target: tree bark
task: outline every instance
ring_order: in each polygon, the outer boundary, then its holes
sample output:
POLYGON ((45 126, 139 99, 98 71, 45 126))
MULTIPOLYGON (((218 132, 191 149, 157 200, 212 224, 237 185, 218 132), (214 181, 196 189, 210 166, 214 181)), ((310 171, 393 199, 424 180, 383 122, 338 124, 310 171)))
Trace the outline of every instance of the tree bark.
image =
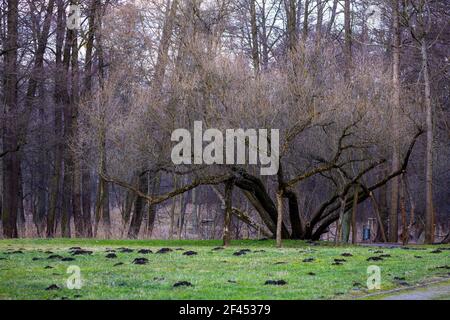
POLYGON ((433 113, 431 95, 431 91, 429 71, 428 61, 427 42, 425 36, 421 40, 422 69, 424 78, 424 83, 425 87, 424 94, 426 117, 426 180, 426 202, 425 225, 425 243, 430 244, 434 242, 434 221, 433 194, 433 113))
MULTIPOLYGON (((151 238, 151 237, 153 233, 154 225, 156 217, 156 213, 157 205, 152 204, 148 204, 147 213, 148 213, 147 218, 147 238, 151 238)), ((159 191, 161 182, 161 178, 160 174, 157 174, 157 175, 154 179, 151 189, 153 191, 151 191, 153 195, 157 194, 159 191)))
POLYGON ((344 20, 345 42, 345 47, 344 51, 345 59, 345 79, 347 83, 350 81, 352 60, 352 41, 351 18, 351 11, 350 0, 345 0, 344 5, 344 20))
MULTIPOLYGON (((138 196, 135 203, 134 212, 131 221, 130 227, 128 233, 128 237, 134 239, 138 237, 141 226, 144 213, 145 202, 144 198, 138 196)), ((148 173, 142 173, 139 178, 139 189, 141 192, 148 193, 148 173)))
POLYGON ((333 0, 333 5, 331 9, 331 13, 329 23, 328 21, 327 34, 327 38, 329 37, 332 31, 336 18, 338 2, 340 0, 333 0))
POLYGON ((58 0, 57 5, 57 20, 55 50, 55 81, 54 98, 55 102, 54 117, 54 137, 55 141, 54 162, 54 167, 51 181, 50 192, 49 210, 47 214, 47 238, 53 238, 56 231, 56 210, 58 203, 59 194, 62 171, 63 155, 63 145, 61 139, 63 132, 62 114, 63 98, 63 89, 62 84, 65 80, 64 75, 64 68, 62 58, 63 53, 64 31, 65 30, 64 23, 65 8, 63 0, 58 0))
POLYGON ((283 194, 282 190, 279 190, 276 195, 277 203, 277 221, 276 238, 276 242, 277 248, 281 248, 282 246, 282 235, 283 215, 283 194))
POLYGON ((370 192, 370 197, 372 201, 372 205, 376 215, 378 227, 377 228, 377 234, 375 240, 375 242, 381 241, 379 239, 386 243, 387 241, 386 234, 385 229, 386 231, 385 224, 385 220, 382 215, 378 205, 374 196, 372 192, 370 192))
MULTIPOLYGON (((399 1, 395 0, 393 2, 393 81, 393 95, 392 124, 394 145, 392 159, 392 170, 394 171, 398 169, 399 165, 399 123, 400 101, 400 32, 399 1)), ((398 209, 399 187, 399 181, 398 176, 391 179, 391 194, 389 220, 389 241, 394 243, 398 242, 398 209)))
POLYGON ((304 5, 304 16, 303 23, 302 36, 302 40, 304 44, 306 43, 308 39, 309 29, 309 18, 310 10, 309 6, 310 4, 310 0, 305 0, 304 5))
POLYGON ((153 81, 152 86, 152 90, 154 94, 159 94, 161 90, 163 83, 166 68, 168 61, 168 54, 170 43, 170 39, 172 35, 175 20, 178 7, 179 0, 172 0, 171 4, 168 3, 167 10, 160 41, 158 49, 158 55, 154 73, 153 81))
POLYGON ((234 184, 233 181, 227 181, 225 184, 225 197, 224 195, 225 201, 224 223, 223 232, 223 246, 226 247, 230 245, 231 239, 230 240, 231 233, 230 226, 231 228, 232 208, 232 198, 233 188, 234 184))
POLYGON ((357 209, 358 203, 359 189, 358 184, 355 188, 355 192, 353 201, 352 216, 352 244, 356 244, 357 242, 357 209))
MULTIPOLYGON (((85 97, 90 98, 92 91, 93 79, 93 55, 94 43, 96 28, 96 21, 98 0, 92 0, 89 6, 88 23, 88 31, 86 43, 85 66, 84 70, 85 74, 84 85, 84 93, 85 97)), ((86 159, 81 159, 82 185, 82 208, 83 220, 84 236, 88 238, 93 236, 91 212, 91 190, 92 186, 91 175, 86 159)))
POLYGON ((324 12, 325 2, 324 0, 317 0, 317 15, 316 34, 315 40, 316 42, 316 48, 319 47, 322 39, 323 19, 324 12))
MULTIPOLYGON (((72 193, 72 213, 74 218, 75 232, 75 237, 81 237, 85 235, 82 208, 82 196, 81 185, 82 181, 81 172, 81 161, 77 155, 75 150, 69 148, 71 168, 72 193)), ((79 90, 79 77, 78 31, 75 29, 73 33, 71 67, 71 98, 70 105, 71 129, 69 141, 76 144, 79 140, 78 125, 79 90)))
MULTIPOLYGON (((3 129, 3 150, 15 150, 18 144, 17 137, 18 96, 17 91, 17 84, 18 78, 17 74, 18 42, 18 0, 8 0, 7 21, 7 34, 5 46, 6 48, 4 74, 4 88, 5 112, 8 119, 5 121, 3 129)), ((14 238, 18 237, 17 222, 19 183, 19 168, 20 164, 17 152, 12 152, 7 154, 3 158, 3 201, 2 216, 3 234, 5 238, 14 238)))
POLYGON ((373 194, 371 195, 373 207, 378 217, 379 216, 377 229, 377 233, 375 238, 375 242, 387 242, 387 235, 386 231, 388 231, 388 227, 389 214, 387 206, 387 186, 383 186, 379 189, 378 196, 378 200, 376 200, 373 194))
POLYGON ((297 15, 296 0, 289 0, 287 11, 287 29, 288 43, 288 47, 290 54, 294 54, 292 53, 295 52, 297 44, 297 15))
POLYGON ((252 50, 252 56, 253 66, 256 74, 259 72, 260 66, 259 52, 258 43, 258 30, 256 14, 256 0, 250 0, 250 12, 251 36, 252 44, 251 42, 252 50))
POLYGON ((402 175, 400 179, 402 183, 400 184, 399 197, 399 201, 401 217, 402 226, 401 239, 403 245, 406 245, 408 237, 408 231, 406 207, 405 194, 405 187, 403 175, 402 175))

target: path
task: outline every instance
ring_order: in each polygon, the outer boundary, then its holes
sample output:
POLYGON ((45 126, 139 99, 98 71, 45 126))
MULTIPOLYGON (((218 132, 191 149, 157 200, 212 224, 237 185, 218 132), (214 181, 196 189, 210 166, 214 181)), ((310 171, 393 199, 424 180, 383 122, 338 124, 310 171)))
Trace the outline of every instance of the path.
POLYGON ((450 300, 450 281, 447 281, 430 284, 418 287, 406 288, 408 289, 395 290, 378 294, 367 296, 371 299, 384 300, 450 300))

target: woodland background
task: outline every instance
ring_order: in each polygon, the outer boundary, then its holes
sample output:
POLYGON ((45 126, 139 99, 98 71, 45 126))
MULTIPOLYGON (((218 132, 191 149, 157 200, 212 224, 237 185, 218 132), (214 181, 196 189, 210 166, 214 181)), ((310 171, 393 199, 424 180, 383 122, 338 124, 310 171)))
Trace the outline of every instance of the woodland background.
POLYGON ((450 179, 450 100, 450 1, 416 0, 110 0, 0 0, 0 87, 1 109, 0 187, 1 233, 3 237, 208 238, 272 237, 315 240, 362 241, 362 226, 374 222, 372 241, 423 241, 427 243, 449 241, 450 179), (170 160, 172 130, 192 127, 195 120, 214 128, 278 128, 281 135, 280 171, 277 176, 261 177, 255 166, 201 166, 175 167, 170 160), (81 29, 70 30, 66 26, 71 4, 81 5, 81 29))

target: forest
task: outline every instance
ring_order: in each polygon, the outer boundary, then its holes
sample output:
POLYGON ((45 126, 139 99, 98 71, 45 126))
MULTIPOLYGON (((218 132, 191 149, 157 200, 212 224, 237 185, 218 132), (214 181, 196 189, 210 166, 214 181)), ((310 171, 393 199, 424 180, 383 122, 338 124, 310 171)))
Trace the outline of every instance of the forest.
MULTIPOLYGON (((401 243, 450 243, 450 0, 432 0, 0 0, 0 93, 1 103, 0 186, 1 238, 222 239, 225 246, 233 239, 275 239, 279 247, 287 240, 326 240, 338 243, 380 242, 401 243), (221 131, 233 128, 279 130, 279 167, 276 175, 262 175, 257 164, 174 164, 170 155, 175 145, 170 135, 180 127, 192 131, 196 120, 221 131)), ((267 148, 273 141, 267 138, 261 139, 267 148)))

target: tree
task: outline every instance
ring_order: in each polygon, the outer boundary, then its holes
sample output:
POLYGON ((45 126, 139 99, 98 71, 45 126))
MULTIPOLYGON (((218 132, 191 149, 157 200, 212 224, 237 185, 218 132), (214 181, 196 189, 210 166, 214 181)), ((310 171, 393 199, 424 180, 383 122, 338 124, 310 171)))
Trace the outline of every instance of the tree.
MULTIPOLYGON (((7 32, 5 46, 5 71, 4 75, 5 105, 5 111, 8 118, 3 125, 3 148, 6 150, 16 150, 18 147, 17 125, 18 127, 18 92, 17 88, 18 76, 18 68, 17 64, 18 54, 18 0, 7 0, 7 32)), ((19 178, 20 164, 18 152, 8 152, 2 157, 3 163, 3 200, 2 215, 3 233, 6 238, 18 238, 17 221, 19 186, 19 178)))
MULTIPOLYGON (((401 47, 400 12, 399 14, 400 5, 398 0, 392 0, 393 48, 393 56, 392 73, 393 77, 392 116, 392 125, 394 144, 392 158, 392 170, 397 170, 399 166, 399 130, 400 94, 400 53, 401 47)), ((399 186, 399 177, 394 177, 391 182, 391 192, 389 222, 389 242, 398 242, 398 208, 399 186)))

